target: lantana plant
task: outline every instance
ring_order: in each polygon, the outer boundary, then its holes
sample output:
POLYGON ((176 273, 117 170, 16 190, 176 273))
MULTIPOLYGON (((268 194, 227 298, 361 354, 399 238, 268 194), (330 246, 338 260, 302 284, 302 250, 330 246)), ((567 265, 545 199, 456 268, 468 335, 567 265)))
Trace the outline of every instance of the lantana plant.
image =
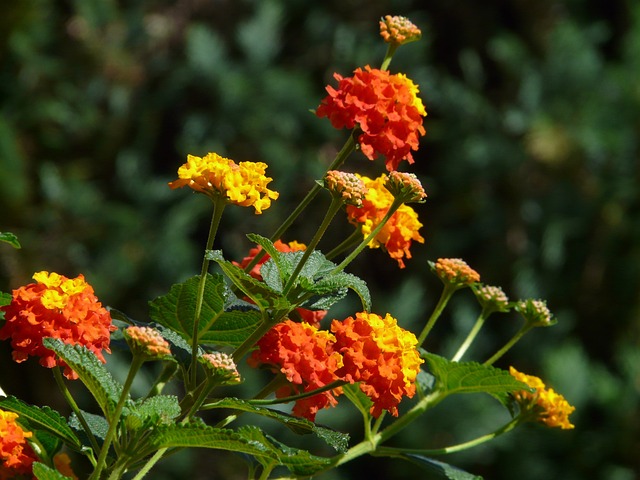
MULTIPOLYGON (((417 176, 397 169, 415 162, 412 155, 426 131, 423 122, 426 112, 417 85, 404 74, 388 71, 393 54, 402 45, 420 39, 421 31, 406 18, 387 16, 380 23, 380 32, 389 49, 380 67, 358 66, 350 77, 338 74, 314 113, 337 128, 349 130, 348 138, 323 176, 270 237, 251 233, 246 236, 255 245, 243 259, 232 259, 213 247, 226 206, 252 207, 256 215, 265 213, 279 194, 269 188, 266 163, 233 161, 218 154, 188 155, 170 189, 188 188, 212 202, 212 218, 200 273, 170 288, 166 294, 150 301, 147 321, 134 321, 119 310, 103 306, 82 274, 74 278, 45 270, 33 274, 33 282, 0 296, 0 339, 10 342, 13 358, 18 364, 36 356, 43 367, 49 368, 71 415, 67 417, 49 407, 31 405, 9 394, 0 398, 0 478, 69 479, 82 470, 90 480, 151 477, 155 465, 176 451, 188 448, 218 449, 247 459, 247 478, 306 478, 336 468, 364 455, 410 461, 448 478, 478 478, 434 458, 482 444, 528 421, 563 429, 574 428, 568 419, 574 408, 540 379, 511 368, 504 370, 493 365, 530 329, 556 323, 545 302, 534 298, 511 302, 500 287, 482 284, 478 273, 460 258, 439 258, 428 265, 443 285, 438 302, 418 332, 408 330, 400 319, 384 311, 374 311, 366 281, 347 271, 351 262, 360 254, 385 262, 383 251, 402 269, 411 258, 412 245, 425 241, 419 232, 422 226, 411 204, 425 202, 427 195, 417 176), (410 448, 393 447, 388 442, 446 398, 466 394, 489 394, 508 410, 511 420, 482 436, 460 444, 428 449, 422 437, 410 448), (432 352, 427 341, 437 321, 457 291, 471 288, 479 307, 478 320, 451 359, 432 352), (488 359, 463 360, 490 315, 520 314, 523 327, 488 359), (323 191, 327 202, 327 211, 311 240, 285 239, 290 227, 323 191), (346 402, 362 418, 361 429, 350 433, 314 422, 319 411, 333 407, 346 402), (286 444, 266 433, 268 422, 286 425, 293 433, 313 435, 328 445, 319 454, 292 443, 286 444), (344 215, 355 230, 325 254, 316 248, 336 215, 344 215), (131 361, 127 378, 121 383, 111 374, 108 357, 114 344, 129 351, 131 361), (133 397, 131 386, 146 362, 158 362, 158 377, 144 397, 133 397), (350 157, 364 156, 382 167, 377 179, 348 171, 350 157), (332 318, 331 309, 351 292, 359 299, 359 309, 346 318, 332 318), (94 401, 80 407, 68 388, 69 382, 80 382, 94 401), (261 384, 241 385, 249 369, 262 369, 271 379, 261 384)), ((16 236, 2 232, 0 240, 19 248, 16 236)), ((248 375, 256 382, 265 375, 248 375)), ((424 438, 430 432, 425 421, 424 438)))

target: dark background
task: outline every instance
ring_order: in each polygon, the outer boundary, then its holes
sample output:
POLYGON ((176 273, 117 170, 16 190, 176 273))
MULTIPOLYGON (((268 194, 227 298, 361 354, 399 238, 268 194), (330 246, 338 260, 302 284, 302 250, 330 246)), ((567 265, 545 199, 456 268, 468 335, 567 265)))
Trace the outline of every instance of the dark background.
MULTIPOLYGON (((572 417, 576 430, 563 432, 530 425, 476 450, 444 459, 489 479, 573 479, 632 480, 640 476, 640 348, 639 295, 640 237, 639 154, 640 124, 640 5, 631 1, 427 1, 184 0, 180 1, 40 0, 4 0, 0 9, 0 230, 18 234, 22 250, 0 245, 0 290, 7 291, 29 282, 34 271, 47 270, 73 276, 84 272, 102 301, 144 321, 149 300, 166 292, 171 284, 198 273, 210 215, 205 197, 167 188, 188 153, 202 156, 211 150, 237 160, 265 161, 280 199, 260 217, 240 208, 227 208, 216 247, 223 248, 228 259, 240 259, 251 246, 244 233, 270 234, 324 170, 347 135, 312 115, 335 71, 347 76, 358 66, 379 64, 386 48, 378 36, 378 19, 385 14, 405 14, 423 30, 423 40, 401 48, 391 64, 391 72, 404 72, 418 84, 428 111, 427 132, 413 166, 401 167, 418 174, 430 195, 427 203, 417 206, 426 243, 414 245, 405 271, 379 250, 369 251, 349 268, 370 283, 376 312, 395 314, 405 327, 419 330, 438 296, 440 285, 428 272, 427 261, 443 256, 464 258, 488 284, 501 285, 511 298, 544 298, 558 319, 556 327, 532 332, 498 364, 540 376, 578 408, 572 417)), ((473 396, 441 405, 396 442, 414 447, 437 447, 464 441, 500 426, 505 414, 489 399, 473 396)), ((36 366, 10 364, 10 350, 2 345, 0 386, 37 404, 53 404, 49 375, 36 366)), ((479 312, 465 291, 457 295, 426 345, 437 354, 451 355, 479 312)), ((227 455, 208 451, 184 455, 175 474, 166 466, 154 478, 182 478, 188 470, 194 478, 244 478, 245 468, 227 455)), ((321 478, 334 479, 377 478, 410 479, 424 474, 417 466, 367 457, 321 478)), ((491 318, 466 358, 483 360, 519 327, 517 316, 491 318)), ((308 242, 327 205, 325 197, 283 239, 308 242)), ((343 407, 318 416, 323 423, 357 432, 357 412, 343 407)), ((377 177, 383 167, 356 153, 346 168, 377 177)), ((320 248, 328 249, 352 230, 339 218, 320 248)), ((332 315, 351 315, 356 304, 346 302, 332 315)))

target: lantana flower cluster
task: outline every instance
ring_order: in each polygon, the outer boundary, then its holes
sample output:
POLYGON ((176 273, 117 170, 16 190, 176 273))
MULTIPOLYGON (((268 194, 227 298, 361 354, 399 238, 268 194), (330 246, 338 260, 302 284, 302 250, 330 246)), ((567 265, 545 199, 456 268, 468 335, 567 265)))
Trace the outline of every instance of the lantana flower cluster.
MULTIPOLYGON (((415 209, 403 203, 387 222, 381 230, 369 244, 369 248, 376 248, 383 247, 391 257, 397 261, 400 268, 405 268, 404 259, 411 259, 410 247, 413 241, 424 243, 424 239, 418 231, 422 226, 415 209)), ((384 186, 387 182, 387 175, 382 175, 375 179, 358 175, 367 189, 361 207, 347 205, 346 210, 349 222, 360 228, 364 239, 376 228, 388 211, 394 200, 394 195, 384 186)))
POLYGON ((390 171, 397 170, 401 161, 406 160, 411 164, 414 160, 411 152, 418 149, 420 136, 426 135, 422 120, 427 113, 418 93, 419 87, 403 74, 392 74, 385 70, 378 69, 367 66, 355 70, 352 77, 344 77, 336 72, 333 76, 338 82, 338 87, 326 86, 328 96, 323 99, 316 111, 317 117, 327 117, 335 128, 359 129, 358 140, 362 153, 371 160, 375 160, 380 154, 386 158, 386 168, 390 171))
POLYGON ((18 415, 12 412, 0 410, 0 479, 7 479, 19 477, 21 475, 31 477, 31 471, 33 462, 38 460, 30 445, 27 443, 27 439, 32 437, 32 432, 26 431, 16 422, 18 415))
MULTIPOLYGON (((404 396, 410 398, 415 394, 415 381, 423 361, 416 350, 417 340, 414 334, 397 326, 397 320, 388 314, 384 317, 371 313, 361 312, 342 321, 334 320, 331 325, 331 332, 320 330, 305 323, 298 323, 288 320, 273 327, 258 343, 258 348, 250 358, 250 364, 254 366, 265 364, 282 373, 290 383, 277 392, 277 396, 283 397, 322 388, 338 380, 348 383, 359 383, 359 387, 372 401, 371 414, 376 418, 385 410, 397 417, 398 405, 404 396)), ((297 401, 293 413, 313 420, 320 409, 335 405, 342 390, 338 387, 297 401)))
POLYGON ((101 362, 105 363, 103 352, 109 353, 110 333, 116 329, 112 324, 111 316, 98 300, 92 287, 85 280, 83 274, 71 279, 59 274, 42 271, 32 275, 35 282, 14 290, 11 303, 0 308, 5 314, 6 323, 0 329, 0 340, 11 339, 12 355, 16 362, 23 362, 30 356, 40 357, 40 364, 49 368, 56 366, 64 367, 64 375, 70 379, 76 379, 77 375, 52 351, 43 346, 43 339, 49 337, 59 339, 68 344, 81 345, 92 351, 101 362))

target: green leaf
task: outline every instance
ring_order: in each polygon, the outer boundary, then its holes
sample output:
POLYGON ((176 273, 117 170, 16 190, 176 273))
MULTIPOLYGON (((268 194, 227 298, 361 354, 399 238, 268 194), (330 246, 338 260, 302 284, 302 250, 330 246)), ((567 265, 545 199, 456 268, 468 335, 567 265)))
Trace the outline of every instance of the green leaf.
POLYGON ((158 425, 164 425, 169 424, 180 415, 181 411, 177 397, 168 395, 157 395, 137 402, 131 407, 129 415, 126 418, 126 422, 129 427, 134 430, 142 428, 152 428, 158 425))
POLYGON ((54 469, 42 463, 38 462, 33 462, 33 473, 35 477, 39 480, 67 480, 71 478, 66 476, 54 469))
POLYGON ((0 242, 4 242, 9 244, 15 248, 20 250, 21 246, 17 237, 17 236, 12 233, 8 232, 0 232, 0 242))
POLYGON ((119 399, 122 392, 122 386, 117 383, 103 365, 94 354, 84 346, 67 344, 58 339, 46 338, 42 340, 44 346, 52 350, 64 360, 67 364, 79 377, 82 382, 89 390, 99 405, 105 415, 109 418, 114 413, 115 407, 119 399))
POLYGON ((449 464, 426 457, 420 455, 410 454, 405 454, 400 457, 406 459, 435 474, 440 478, 443 478, 451 480, 482 480, 482 476, 476 476, 449 464))
POLYGON ((223 345, 227 346, 236 347, 242 344, 247 337, 254 331, 261 322, 262 315, 258 310, 249 308, 236 308, 236 309, 225 311, 218 319, 211 329, 200 336, 200 343, 205 344, 223 345))
POLYGON ((508 400, 508 393, 521 390, 531 390, 527 385, 517 380, 507 371, 474 362, 453 362, 434 354, 423 352, 423 356, 428 363, 430 370, 436 378, 438 388, 446 394, 469 393, 487 393, 493 395, 506 405, 508 400))
POLYGON ((227 398, 207 404, 206 409, 227 408, 256 414, 270 418, 282 423, 297 434, 314 434, 323 440, 328 444, 340 452, 344 452, 348 449, 349 435, 326 427, 321 426, 303 418, 297 417, 275 410, 252 404, 244 400, 235 398, 227 398))
POLYGON ((53 435, 60 439, 73 448, 79 449, 83 446, 80 441, 66 421, 58 412, 46 406, 40 407, 30 405, 17 398, 9 395, 8 397, 0 399, 0 408, 13 412, 19 415, 19 419, 28 421, 30 426, 36 426, 47 431, 53 435))
MULTIPOLYGON (((360 297, 363 308, 363 310, 369 312, 371 308, 371 297, 366 282, 354 275, 344 272, 338 272, 338 273, 327 276, 313 283, 303 278, 300 281, 301 286, 308 292, 318 295, 326 295, 335 292, 340 292, 341 289, 351 289, 360 297)), ((314 305, 313 308, 320 308, 314 305)))
MULTIPOLYGON (((192 339, 194 328, 197 298, 200 280, 200 276, 195 276, 182 283, 173 285, 168 294, 157 298, 150 302, 150 316, 154 321, 179 333, 188 341, 192 339)), ((225 288, 224 281, 221 275, 213 275, 207 274, 203 300, 198 328, 199 335, 208 331, 211 326, 224 313, 225 297, 225 288)))
POLYGON ((0 292, 0 306, 5 306, 10 304, 12 300, 12 296, 10 293, 0 292))
POLYGON ((366 420, 370 420, 371 418, 370 410, 373 404, 372 400, 365 394, 361 391, 358 384, 347 384, 342 387, 345 395, 354 405, 362 414, 366 420))
MULTIPOLYGON (((101 446, 108 431, 109 425, 105 417, 88 412, 82 411, 82 415, 86 422, 92 434, 101 446)), ((75 412, 70 415, 69 423, 70 427, 74 429, 85 445, 89 444, 89 441, 83 428, 75 412)))

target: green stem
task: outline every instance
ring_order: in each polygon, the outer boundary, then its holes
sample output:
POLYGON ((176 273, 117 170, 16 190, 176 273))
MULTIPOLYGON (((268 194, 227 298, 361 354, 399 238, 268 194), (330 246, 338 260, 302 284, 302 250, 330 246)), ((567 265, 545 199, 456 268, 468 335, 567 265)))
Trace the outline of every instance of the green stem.
POLYGON ((362 235, 361 229, 356 229, 353 233, 337 246, 330 251, 324 256, 329 260, 330 260, 345 251, 355 246, 362 235))
POLYGON ((98 480, 102 471, 105 466, 107 455, 112 442, 117 431, 119 420, 125 404, 128 398, 130 389, 136 374, 145 360, 141 355, 134 355, 133 359, 118 402, 109 423, 109 427, 103 443, 97 463, 96 468, 90 478, 90 480, 98 480))
POLYGON ((334 268, 330 274, 331 275, 341 271, 356 258, 359 253, 376 237, 391 217, 403 203, 402 199, 395 198, 385 215, 378 224, 370 233, 339 265, 334 268))
POLYGON ((197 360, 199 339, 198 338, 199 323, 203 302, 206 280, 210 262, 207 256, 206 252, 212 249, 222 215, 226 205, 225 197, 218 196, 213 199, 213 212, 205 252, 201 269, 200 278, 196 300, 193 329, 192 334, 192 353, 191 366, 190 385, 193 390, 197 383, 197 360))
POLYGON ((475 439, 455 445, 438 449, 401 449, 389 447, 381 447, 376 451, 376 455, 393 457, 402 456, 409 454, 430 456, 439 455, 444 455, 458 452, 469 449, 492 440, 501 435, 510 431, 520 423, 520 418, 516 417, 509 422, 493 432, 479 437, 475 439))
POLYGON ((389 66, 390 63, 394 54, 397 49, 398 45, 395 45, 390 43, 385 54, 380 70, 384 70, 382 71, 388 70, 389 66))
POLYGON ((475 339, 481 328, 491 312, 483 310, 477 319, 471 330, 453 357, 452 361, 456 362, 460 360, 466 352, 475 339))
POLYGON ((248 403, 261 406, 266 405, 273 405, 277 404, 286 403, 313 396, 324 392, 330 390, 337 388, 347 383, 342 380, 336 380, 336 381, 314 390, 286 397, 282 397, 268 400, 264 399, 259 399, 249 400, 248 403))
POLYGON ((158 450, 146 463, 139 471, 133 479, 134 480, 141 480, 151 469, 163 456, 163 454, 169 449, 165 447, 158 450))
POLYGON ((436 306, 425 326, 418 338, 418 346, 421 346, 424 342, 426 338, 440 316, 442 312, 448 303, 451 297, 457 288, 449 284, 445 284, 440 297, 436 306))
POLYGON ((332 201, 326 214, 321 224, 318 228, 314 236, 308 245, 301 258, 283 289, 283 294, 286 296, 290 291, 303 267, 323 236, 331 222, 343 204, 342 198, 332 197, 332 201))
MULTIPOLYGON (((92 431, 77 404, 65 384, 59 367, 57 366, 53 368, 54 378, 63 396, 77 417, 91 444, 92 449, 92 453, 97 454, 101 450, 92 431)), ((93 454, 88 457, 94 466, 96 465, 94 456, 93 454)))
POLYGON ((232 355, 234 362, 238 363, 242 358, 264 334, 272 328, 280 319, 280 318, 275 321, 265 318, 259 326, 245 339, 241 345, 236 348, 232 355))
POLYGON ((494 355, 484 362, 484 365, 491 365, 500 358, 512 347, 530 330, 532 329, 534 325, 527 323, 521 327, 521 328, 501 349, 497 351, 494 355))

